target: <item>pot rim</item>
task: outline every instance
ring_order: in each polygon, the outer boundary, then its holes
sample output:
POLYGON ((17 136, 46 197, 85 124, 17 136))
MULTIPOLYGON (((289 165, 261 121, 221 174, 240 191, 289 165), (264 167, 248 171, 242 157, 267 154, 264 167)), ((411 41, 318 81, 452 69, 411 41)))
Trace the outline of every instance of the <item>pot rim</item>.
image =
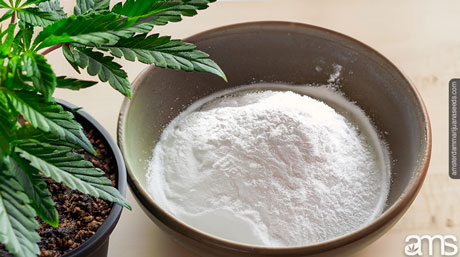
MULTIPOLYGON (((381 215, 372 222, 365 226, 357 230, 338 237, 317 243, 303 246, 278 247, 251 245, 228 240, 203 232, 188 225, 167 212, 154 202, 150 196, 136 180, 134 175, 128 162, 127 161, 128 180, 129 186, 136 197, 143 206, 146 209, 159 220, 164 223, 171 229, 193 240, 223 248, 228 248, 250 253, 277 255, 301 253, 316 253, 337 248, 360 240, 368 235, 379 231, 387 224, 405 212, 415 198, 422 185, 427 173, 431 155, 432 140, 431 123, 424 103, 418 91, 410 79, 395 65, 387 58, 371 47, 353 38, 338 32, 320 27, 303 23, 280 21, 257 21, 251 22, 239 23, 215 28, 201 32, 185 39, 185 41, 196 43, 212 37, 214 33, 237 28, 250 28, 268 26, 291 27, 318 31, 322 33, 327 33, 344 39, 356 45, 377 56, 399 73, 407 82, 410 87, 409 89, 415 98, 423 115, 425 140, 420 142, 423 152, 419 155, 418 162, 414 175, 398 200, 381 215)), ((125 98, 122 104, 119 117, 117 131, 117 137, 122 153, 126 151, 123 140, 123 134, 125 130, 125 119, 130 106, 130 99, 125 98)), ((136 83, 150 68, 146 67, 136 78, 132 84, 133 88, 133 97, 136 92, 136 83)))
MULTIPOLYGON (((123 208, 121 205, 114 203, 109 215, 93 236, 92 236, 78 247, 61 256, 64 257, 69 257, 76 256, 92 252, 100 247, 107 239, 108 241, 110 235, 117 224, 122 212, 123 208)), ((75 115, 85 120, 90 123, 97 129, 107 143, 113 154, 117 166, 117 170, 116 174, 117 178, 117 185, 116 187, 124 197, 126 196, 127 184, 126 166, 121 152, 116 143, 109 133, 97 120, 84 110, 80 109, 72 113, 75 115)), ((77 106, 62 99, 55 99, 57 103, 70 110, 78 108, 77 106)))

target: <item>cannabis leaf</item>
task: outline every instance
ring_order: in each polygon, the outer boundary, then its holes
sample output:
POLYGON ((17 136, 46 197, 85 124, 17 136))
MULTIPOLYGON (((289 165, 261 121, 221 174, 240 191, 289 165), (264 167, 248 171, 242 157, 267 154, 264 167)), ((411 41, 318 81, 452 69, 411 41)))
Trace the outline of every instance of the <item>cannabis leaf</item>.
POLYGON ((40 2, 38 5, 39 10, 41 11, 54 13, 55 16, 59 19, 61 19, 67 17, 67 16, 60 4, 59 0, 47 0, 49 1, 40 2))
POLYGON ((94 11, 109 10, 110 0, 77 0, 77 4, 74 8, 74 14, 78 15, 81 14, 86 13, 89 11, 94 11))
POLYGON ((50 132, 63 140, 79 145, 91 153, 95 153, 94 149, 89 141, 83 133, 80 125, 73 119, 74 117, 70 112, 64 111, 62 107, 54 102, 47 102, 43 99, 38 97, 32 92, 22 92, 20 91, 15 93, 8 92, 7 95, 11 103, 16 109, 32 126, 46 132, 50 132))
POLYGON ((10 9, 6 11, 0 18, 0 22, 4 21, 5 20, 10 18, 14 14, 14 10, 10 9))
POLYGON ((51 24, 60 18, 59 16, 52 12, 48 12, 40 10, 40 8, 26 8, 18 10, 17 14, 19 19, 25 22, 35 26, 45 27, 51 24))
POLYGON ((9 169, 12 174, 23 187, 26 194, 32 201, 31 202, 32 207, 37 211, 37 214, 42 220, 55 227, 57 227, 59 222, 58 213, 55 207, 55 203, 51 198, 48 190, 47 185, 43 180, 38 170, 34 168, 25 162, 15 154, 13 154, 9 162, 9 169))
POLYGON ((9 8, 10 7, 4 0, 0 0, 0 8, 9 8))
POLYGON ((39 228, 38 222, 34 219, 35 211, 29 204, 29 199, 25 193, 23 188, 13 176, 10 170, 11 168, 9 158, 2 160, 6 167, 3 167, 0 173, 0 230, 0 240, 5 246, 8 251, 14 255, 23 257, 35 256, 40 253, 38 246, 36 243, 40 241, 40 237, 35 230, 39 228))
POLYGON ((2 159, 11 152, 11 147, 10 143, 13 139, 12 131, 13 131, 16 124, 16 119, 12 111, 8 109, 8 105, 6 97, 1 91, 0 94, 0 149, 0 159, 2 159))
POLYGON ((14 33, 16 26, 16 24, 10 24, 7 29, 0 34, 0 39, 3 39, 3 40, 2 44, 0 44, 0 58, 4 58, 8 56, 11 52, 11 50, 13 47, 14 37, 14 33), (4 37, 5 37, 4 40, 3 37, 4 37))
POLYGON ((57 87, 62 88, 64 88, 74 90, 79 90, 85 88, 90 87, 96 84, 98 82, 81 80, 71 78, 67 78, 63 76, 59 76, 61 77, 57 77, 57 87))
POLYGON ((33 82, 33 86, 40 92, 44 95, 47 101, 51 101, 52 94, 53 94, 56 87, 56 76, 50 65, 47 62, 46 58, 42 55, 38 54, 34 52, 27 52, 23 54, 23 58, 26 74, 33 82))
POLYGON ((202 10, 208 8, 209 3, 215 2, 215 0, 181 0, 181 4, 168 10, 164 12, 153 16, 147 19, 148 22, 157 26, 161 25, 165 25, 169 22, 178 22, 182 20, 182 16, 193 16, 197 14, 197 10, 202 10))
POLYGON ((150 32, 154 26, 166 25, 169 22, 178 22, 182 20, 182 16, 193 16, 197 14, 197 10, 206 9, 211 2, 215 2, 215 0, 193 0, 171 1, 157 1, 128 0, 123 4, 120 2, 113 7, 112 12, 128 17, 132 20, 137 20, 134 26, 124 29, 124 31, 133 33, 141 33, 141 34, 150 32))
POLYGON ((409 244, 411 245, 407 245, 406 248, 406 252, 410 253, 414 253, 418 251, 419 249, 418 245, 417 247, 416 244, 409 244))
POLYGON ((101 14, 97 13, 74 16, 59 20, 44 29, 37 37, 34 42, 34 46, 38 46, 36 50, 46 47, 64 43, 78 43, 90 46, 100 46, 104 44, 115 44, 119 40, 121 36, 130 36, 121 30, 130 25, 127 19, 123 18, 118 15, 110 13, 101 14))
POLYGON ((44 177, 49 177, 58 182, 64 182, 70 188, 97 197, 110 201, 115 202, 127 208, 131 208, 129 204, 123 199, 118 190, 112 187, 112 182, 107 178, 102 176, 105 172, 93 167, 91 162, 85 161, 81 155, 71 152, 72 148, 64 146, 58 146, 40 142, 31 142, 20 143, 16 148, 21 157, 30 161, 30 165, 42 171, 44 177))
POLYGON ((33 5, 37 5, 43 2, 49 1, 47 0, 28 0, 24 2, 21 6, 22 7, 33 5))
POLYGON ((92 50, 87 48, 71 48, 71 55, 64 55, 68 58, 69 62, 79 67, 83 68, 87 68, 88 73, 93 76, 98 75, 99 79, 104 82, 108 81, 112 87, 128 97, 131 96, 130 84, 127 78, 127 73, 123 70, 119 64, 113 61, 114 58, 109 56, 105 56, 101 53, 92 50))
POLYGON ((120 2, 113 7, 112 12, 128 17, 137 19, 147 17, 158 13, 163 12, 175 6, 181 5, 181 2, 177 1, 167 1, 165 2, 161 1, 157 1, 127 0, 124 4, 120 2))
POLYGON ((148 64, 154 64, 159 67, 177 69, 188 71, 197 71, 213 73, 226 79, 225 75, 216 63, 209 58, 209 55, 201 51, 197 50, 195 45, 177 40, 173 40, 169 37, 159 37, 158 33, 150 36, 143 34, 132 38, 120 39, 115 45, 104 47, 107 49, 116 57, 123 57, 130 61, 135 61, 137 59, 141 62, 148 64))
POLYGON ((70 47, 70 44, 66 44, 63 48, 62 46, 62 51, 64 56, 71 66, 79 73, 81 73, 79 67, 79 65, 76 58, 78 54, 79 53, 75 53, 74 55, 75 49, 74 51, 73 47, 70 47))

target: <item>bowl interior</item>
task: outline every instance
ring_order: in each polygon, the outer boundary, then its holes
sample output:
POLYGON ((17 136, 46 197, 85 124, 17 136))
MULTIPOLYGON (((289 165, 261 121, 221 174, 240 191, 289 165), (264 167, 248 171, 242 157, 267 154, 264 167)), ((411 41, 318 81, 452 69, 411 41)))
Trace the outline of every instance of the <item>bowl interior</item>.
POLYGON ((387 210, 403 194, 416 173, 420 171, 427 154, 427 143, 428 125, 422 104, 404 75, 386 59, 368 47, 352 39, 340 34, 311 26, 288 23, 267 22, 231 26, 197 35, 187 40, 198 45, 198 48, 208 53, 223 69, 229 80, 228 84, 218 77, 207 73, 190 73, 150 67, 137 78, 134 84, 134 94, 131 100, 126 100, 121 115, 119 131, 119 139, 132 180, 136 181, 141 186, 136 190, 146 190, 146 173, 152 150, 160 136, 163 128, 175 117, 194 101, 211 93, 231 87, 259 82, 284 82, 295 85, 302 85, 312 83, 325 84, 334 70, 334 64, 342 66, 341 77, 341 89, 348 99, 354 101, 363 109, 383 135, 390 148, 392 163, 392 182, 387 204, 387 210))

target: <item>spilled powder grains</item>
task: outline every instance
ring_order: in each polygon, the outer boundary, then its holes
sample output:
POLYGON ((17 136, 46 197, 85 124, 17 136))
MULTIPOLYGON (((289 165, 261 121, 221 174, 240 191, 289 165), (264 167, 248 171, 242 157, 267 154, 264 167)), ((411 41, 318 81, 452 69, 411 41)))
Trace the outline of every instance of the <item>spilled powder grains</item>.
POLYGON ((170 123, 163 133, 154 150, 148 173, 149 190, 153 198, 161 206, 184 222, 203 231, 231 240, 249 244, 273 246, 287 246, 306 245, 330 239, 357 230, 381 214, 388 193, 389 183, 388 171, 381 167, 380 158, 366 138, 356 126, 323 102, 288 91, 251 91, 218 98, 191 112, 185 112, 170 123))

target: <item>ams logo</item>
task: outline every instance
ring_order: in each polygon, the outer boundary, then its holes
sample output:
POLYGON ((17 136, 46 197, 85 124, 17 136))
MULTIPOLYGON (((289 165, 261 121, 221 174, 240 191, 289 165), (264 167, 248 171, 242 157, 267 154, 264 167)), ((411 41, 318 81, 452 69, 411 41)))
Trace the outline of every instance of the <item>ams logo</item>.
POLYGON ((432 257, 435 247, 435 242, 439 242, 439 247, 435 248, 439 250, 439 254, 442 256, 453 256, 458 253, 457 240, 456 236, 450 235, 436 235, 432 236, 426 235, 418 236, 420 235, 410 235, 406 237, 405 242, 407 243, 405 247, 405 254, 408 256, 421 256, 425 253, 432 257), (428 245, 423 248, 424 242, 428 245), (428 250, 428 252, 424 252, 424 250, 428 250))

